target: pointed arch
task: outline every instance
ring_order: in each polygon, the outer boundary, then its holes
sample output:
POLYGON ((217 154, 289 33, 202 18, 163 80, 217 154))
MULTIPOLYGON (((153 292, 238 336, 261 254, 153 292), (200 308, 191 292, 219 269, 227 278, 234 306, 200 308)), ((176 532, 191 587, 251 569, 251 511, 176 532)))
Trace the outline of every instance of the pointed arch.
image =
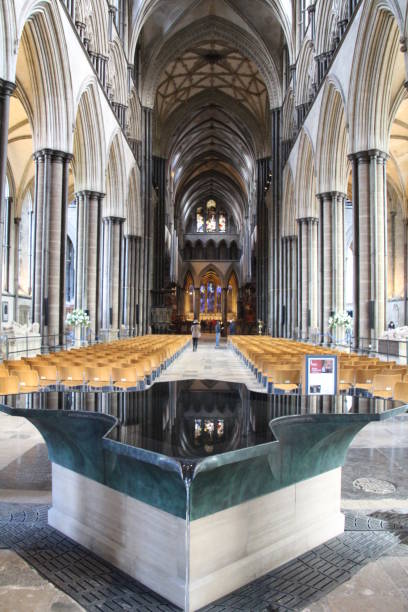
POLYGON ((396 75, 396 71, 399 49, 399 32, 397 20, 388 3, 384 0, 374 0, 364 6, 359 32, 356 44, 353 63, 356 68, 352 73, 350 87, 350 132, 351 152, 363 151, 377 148, 383 151, 388 151, 389 120, 392 90, 396 76, 400 78, 402 84, 405 79, 405 70, 402 60, 399 64, 401 75, 396 75))
POLYGON ((283 199, 282 208, 283 212, 282 217, 282 236, 296 235, 296 206, 294 182, 292 172, 289 165, 286 163, 283 174, 283 199))
POLYGON ((297 208, 296 213, 296 218, 313 217, 318 217, 316 193, 316 180, 314 155, 312 145, 309 137, 304 130, 302 130, 298 154, 298 158, 296 174, 296 186, 295 188, 297 208))
POLYGON ((14 46, 17 39, 17 27, 15 9, 15 3, 11 0, 3 0, 2 9, 0 12, 0 39, 1 43, 0 48, 0 78, 13 83, 15 79, 15 68, 16 56, 14 46))
POLYGON ((283 107, 283 111, 282 136, 283 141, 291 141, 294 136, 295 131, 296 127, 295 120, 295 114, 294 97, 292 88, 289 88, 286 95, 283 107))
POLYGON ((130 172, 128 184, 129 184, 128 191, 128 195, 126 205, 126 217, 125 234, 141 236, 142 232, 142 217, 140 191, 140 172, 138 167, 134 165, 130 172))
POLYGON ((314 55, 314 47, 312 41, 309 39, 305 39, 300 52, 297 64, 296 79, 297 85, 295 95, 295 105, 296 107, 309 102, 311 97, 312 90, 312 86, 314 79, 315 66, 314 55))
POLYGON ((92 80, 85 88, 81 95, 77 110, 74 138, 74 163, 75 191, 80 191, 86 189, 104 193, 105 185, 105 168, 106 164, 105 155, 106 147, 104 137, 104 127, 102 121, 102 113, 96 80, 92 80))
POLYGON ((125 214, 127 185, 125 171, 126 163, 121 135, 118 131, 113 138, 110 148, 108 162, 106 177, 106 197, 104 201, 104 205, 103 216, 116 216, 125 218, 125 214))
POLYGON ((333 2, 317 2, 316 29, 316 55, 320 55, 331 50, 333 47, 333 39, 338 29, 337 23, 340 18, 340 13, 341 7, 336 7, 333 2))
POLYGON ((337 191, 343 193, 347 193, 348 159, 348 137, 343 99, 339 91, 332 82, 326 82, 320 113, 319 125, 325 127, 319 131, 317 145, 317 155, 318 181, 317 190, 319 194, 331 191, 337 191))
POLYGON ((109 61, 108 66, 109 84, 111 88, 111 94, 114 101, 127 107, 127 76, 125 68, 125 59, 119 38, 115 38, 109 45, 109 61))
POLYGON ((34 116, 33 129, 34 146, 35 150, 46 148, 68 152, 72 151, 73 140, 72 127, 74 119, 74 109, 72 87, 67 47, 64 33, 58 9, 55 5, 41 0, 32 6, 24 24, 20 44, 19 53, 24 55, 31 89, 30 96, 30 102, 34 116))

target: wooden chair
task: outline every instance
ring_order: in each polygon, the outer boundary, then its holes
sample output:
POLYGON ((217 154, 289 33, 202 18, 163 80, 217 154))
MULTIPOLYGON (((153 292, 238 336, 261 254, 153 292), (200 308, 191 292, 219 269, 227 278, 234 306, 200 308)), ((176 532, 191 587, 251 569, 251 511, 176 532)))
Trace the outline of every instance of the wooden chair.
POLYGON ((397 382, 395 385, 394 390, 394 394, 393 399, 408 403, 408 382, 397 382))
POLYGON ((88 387, 92 389, 101 390, 105 388, 110 388, 111 384, 110 377, 111 379, 111 368, 105 366, 101 367, 85 367, 85 377, 88 382, 88 387))
MULTIPOLYGON (((395 385, 399 382, 401 382, 401 374, 378 374, 374 376, 373 382, 372 393, 375 397, 379 397, 384 399, 388 399, 393 397, 395 385)), ((394 370, 390 370, 391 373, 394 370)))
POLYGON ((54 365, 36 365, 32 368, 37 371, 39 376, 39 383, 41 387, 56 386, 58 381, 57 376, 57 367, 54 365))
POLYGON ((60 381, 60 384, 67 388, 76 388, 84 386, 84 367, 80 365, 70 365, 58 367, 58 377, 60 381))
POLYGON ((281 369, 275 371, 273 378, 273 391, 279 391, 285 393, 289 393, 293 392, 298 391, 301 383, 301 371, 292 369, 281 369))
POLYGON ((129 366, 131 367, 112 367, 112 379, 114 388, 123 390, 136 389, 140 384, 144 382, 144 377, 140 376, 140 375, 135 367, 129 366))
POLYGON ((28 369, 21 369, 15 370, 15 374, 19 381, 19 385, 20 393, 29 393, 38 391, 40 386, 39 375, 36 370, 28 369))
POLYGON ((14 395, 19 393, 19 380, 17 376, 10 376, 6 378, 0 378, 0 396, 14 395))

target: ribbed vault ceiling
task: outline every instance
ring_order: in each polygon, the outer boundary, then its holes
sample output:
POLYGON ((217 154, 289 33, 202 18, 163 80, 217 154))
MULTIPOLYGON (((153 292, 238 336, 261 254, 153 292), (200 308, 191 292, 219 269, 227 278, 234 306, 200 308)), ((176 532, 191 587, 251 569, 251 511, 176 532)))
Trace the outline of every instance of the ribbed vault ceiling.
POLYGON ((266 121, 267 111, 267 93, 266 88, 257 68, 251 61, 243 56, 239 51, 219 42, 211 41, 185 53, 167 66, 163 72, 162 79, 157 91, 156 107, 161 122, 164 123, 168 116, 181 104, 186 103, 189 99, 205 90, 219 90, 245 106, 261 124, 266 121))
POLYGON ((189 214, 198 205, 204 205, 207 199, 213 199, 233 215, 238 228, 242 227, 244 218, 248 214, 255 189, 256 159, 270 152, 270 127, 269 110, 280 95, 280 76, 285 36, 291 26, 291 2, 272 0, 168 0, 156 2, 145 22, 139 41, 142 67, 153 84, 154 116, 156 130, 155 149, 168 157, 168 175, 174 213, 181 228, 185 229, 189 214))

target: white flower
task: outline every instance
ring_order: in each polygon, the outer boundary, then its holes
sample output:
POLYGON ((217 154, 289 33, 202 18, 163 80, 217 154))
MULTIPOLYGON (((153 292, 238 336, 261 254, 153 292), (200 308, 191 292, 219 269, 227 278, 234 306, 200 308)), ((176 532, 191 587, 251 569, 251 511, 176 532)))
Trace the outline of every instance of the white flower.
POLYGON ((70 313, 68 314, 66 320, 66 324, 74 327, 81 326, 88 327, 90 324, 90 319, 84 310, 80 309, 75 309, 70 313))
POLYGON ((336 313, 328 319, 329 328, 344 327, 348 331, 352 329, 352 319, 350 315, 345 311, 341 311, 336 313))

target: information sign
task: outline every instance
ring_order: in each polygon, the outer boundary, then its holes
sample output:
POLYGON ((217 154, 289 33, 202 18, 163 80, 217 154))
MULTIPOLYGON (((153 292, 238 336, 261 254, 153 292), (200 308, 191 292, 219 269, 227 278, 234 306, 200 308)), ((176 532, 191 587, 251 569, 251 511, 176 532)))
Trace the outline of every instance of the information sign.
POLYGON ((337 395, 337 356, 333 355, 309 355, 305 357, 306 387, 306 395, 337 395))

